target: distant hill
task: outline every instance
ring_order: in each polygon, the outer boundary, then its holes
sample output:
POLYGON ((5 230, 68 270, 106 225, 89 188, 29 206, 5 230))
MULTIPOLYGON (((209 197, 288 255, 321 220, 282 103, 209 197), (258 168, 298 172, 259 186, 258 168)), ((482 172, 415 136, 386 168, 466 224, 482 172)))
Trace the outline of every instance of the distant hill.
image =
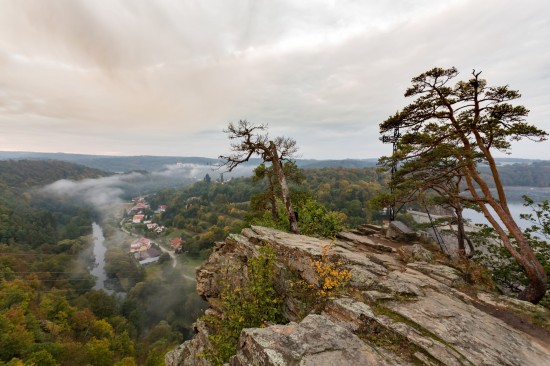
POLYGON ((46 243, 54 243, 63 235, 67 234, 70 239, 74 239, 88 232, 90 228, 89 215, 86 208, 75 205, 70 205, 66 202, 56 202, 49 200, 47 196, 38 194, 34 188, 40 187, 62 179, 77 180, 107 176, 112 174, 77 164, 54 160, 9 160, 0 162, 0 218, 0 243, 14 244, 19 243, 36 247, 46 243), (72 230, 71 236, 63 230, 72 230))
MULTIPOLYGON (((178 164, 193 164, 203 166, 214 166, 220 163, 218 159, 202 157, 154 156, 110 156, 56 153, 20 152, 0 152, 0 160, 56 160, 79 164, 91 168, 113 173, 135 171, 159 172, 178 164)), ((550 186, 550 160, 545 160, 510 158, 496 158, 503 179, 503 183, 508 186, 531 186, 546 187, 550 186)), ((297 159, 296 164, 303 169, 338 168, 368 168, 376 166, 377 158, 364 159, 319 160, 311 159, 297 159)), ((261 159, 255 158, 242 166, 248 171, 260 163, 261 159)), ((488 168, 481 165, 480 169, 485 174, 489 174, 488 168)))
MULTIPOLYGON (((498 169, 501 180, 504 186, 542 187, 550 187, 550 161, 547 160, 543 161, 533 161, 529 163, 507 162, 498 162, 499 165, 498 169)), ((480 168, 482 174, 487 180, 491 175, 488 166, 481 165, 480 168)))
POLYGON ((164 170, 166 165, 173 165, 179 163, 205 165, 213 165, 219 162, 217 159, 206 158, 202 157, 185 157, 163 156, 112 156, 94 155, 76 154, 54 153, 24 152, 0 152, 0 160, 19 160, 23 159, 34 160, 57 160, 84 165, 88 167, 111 172, 146 171, 152 172, 164 170))
POLYGON ((329 168, 334 168, 338 167, 345 168, 362 168, 375 167, 377 163, 378 159, 374 158, 368 159, 354 159, 332 160, 324 160, 302 159, 297 160, 297 165, 301 168, 306 169, 329 168))
POLYGON ((79 180, 87 178, 96 178, 110 175, 111 174, 98 169, 91 168, 86 166, 58 160, 0 160, 0 182, 8 187, 23 188, 49 184, 61 179, 66 179, 79 180))
MULTIPOLYGON (((165 170, 167 165, 173 165, 178 163, 204 165, 214 165, 219 164, 219 160, 214 158, 196 157, 158 156, 112 156, 58 153, 22 152, 0 152, 0 160, 59 160, 84 165, 93 168, 111 172, 146 171, 152 172, 165 170)), ((312 168, 338 167, 351 168, 362 168, 375 166, 377 159, 354 159, 330 160, 298 159, 297 166, 307 169, 312 168)), ((255 166, 259 164, 261 159, 251 159, 248 165, 255 166)))

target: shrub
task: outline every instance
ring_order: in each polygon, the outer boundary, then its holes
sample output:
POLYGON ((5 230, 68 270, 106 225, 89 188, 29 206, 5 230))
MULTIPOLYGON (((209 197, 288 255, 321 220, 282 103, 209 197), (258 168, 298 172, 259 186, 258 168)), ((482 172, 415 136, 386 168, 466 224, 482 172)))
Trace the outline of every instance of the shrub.
POLYGON ((308 282, 304 280, 297 281, 293 286, 311 291, 313 291, 315 301, 319 303, 324 302, 327 298, 332 297, 345 289, 348 285, 352 277, 350 270, 344 268, 345 262, 337 258, 331 253, 332 243, 322 248, 321 259, 312 260, 310 264, 314 272, 314 282, 308 282))
POLYGON ((211 333, 209 338, 212 347, 204 352, 204 356, 214 365, 222 365, 235 353, 240 333, 243 328, 262 327, 268 322, 279 323, 283 321, 281 306, 282 302, 274 288, 273 279, 276 275, 275 256, 274 251, 269 247, 265 246, 260 249, 260 255, 248 260, 248 282, 242 287, 232 287, 228 279, 221 296, 221 306, 222 312, 221 316, 211 315, 206 315, 201 318, 208 326, 211 333))
POLYGON ((337 233, 343 230, 344 226, 344 222, 346 219, 346 215, 340 212, 330 211, 321 203, 313 199, 308 199, 298 208, 299 216, 298 224, 302 234, 307 235, 320 236, 328 238, 332 238, 336 236, 337 233))
MULTIPOLYGON (((303 201, 296 202, 295 209, 298 215, 298 224, 301 234, 312 236, 319 236, 329 238, 333 238, 336 234, 344 229, 344 223, 347 216, 343 213, 335 211, 329 211, 323 204, 312 198, 308 198, 303 201)), ((278 219, 274 220, 270 212, 264 212, 262 216, 251 219, 251 224, 271 227, 285 231, 289 231, 289 222, 282 202, 278 200, 278 219)))

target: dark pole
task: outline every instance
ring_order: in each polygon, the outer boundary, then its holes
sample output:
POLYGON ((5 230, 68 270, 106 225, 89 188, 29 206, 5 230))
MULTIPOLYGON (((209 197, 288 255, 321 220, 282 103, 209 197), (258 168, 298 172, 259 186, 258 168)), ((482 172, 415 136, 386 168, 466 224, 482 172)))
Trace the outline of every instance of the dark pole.
MULTIPOLYGON (((396 154, 398 146, 397 146, 400 135, 399 128, 398 126, 394 128, 393 136, 387 135, 382 135, 382 143, 393 143, 392 155, 393 161, 392 159, 390 186, 390 192, 393 198, 394 188, 394 176, 397 170, 397 163, 396 154)), ((388 209, 388 214, 390 222, 395 220, 396 210, 395 208, 396 204, 395 199, 393 199, 388 209)))

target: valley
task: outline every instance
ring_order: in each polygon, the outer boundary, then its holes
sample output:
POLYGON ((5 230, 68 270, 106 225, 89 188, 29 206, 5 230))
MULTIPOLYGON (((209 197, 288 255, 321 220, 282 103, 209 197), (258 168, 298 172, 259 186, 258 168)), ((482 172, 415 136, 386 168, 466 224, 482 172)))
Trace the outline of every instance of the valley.
MULTIPOLYGON (((211 253, 216 243, 252 224, 282 226, 271 218, 263 196, 268 188, 268 181, 228 175, 212 179, 213 173, 210 167, 185 166, 170 170, 170 180, 149 183, 154 178, 147 173, 111 174, 90 170, 92 177, 86 177, 86 170, 67 164, 52 176, 51 170, 40 179, 35 171, 46 171, 50 161, 21 161, 18 175, 14 175, 16 161, 9 162, 11 169, 0 169, 0 176, 4 173, 4 212, 12 212, 9 217, 21 217, 20 223, 33 228, 24 230, 28 236, 9 236, 18 231, 4 231, 0 250, 4 280, 1 284, 3 293, 17 292, 30 297, 32 303, 44 307, 42 297, 64 303, 65 309, 74 325, 64 325, 57 310, 45 317, 52 327, 64 327, 60 334, 41 330, 12 348, 2 357, 49 357, 46 353, 23 351, 27 346, 45 350, 61 364, 71 365, 69 347, 77 347, 82 362, 93 359, 91 347, 105 347, 103 357, 110 362, 134 362, 138 364, 164 364, 164 354, 194 335, 192 325, 208 306, 196 292, 195 272, 211 253), (95 332, 85 337, 77 327, 81 314, 89 314, 92 322, 102 322, 111 335, 101 336, 95 332), (121 354, 109 353, 122 338, 126 339, 126 350, 121 354), (59 351, 48 350, 43 343, 44 337, 59 346, 59 351), (37 227, 25 218, 42 217, 37 227), (74 337, 74 346, 68 346, 67 337, 74 337), (79 173, 75 178, 66 173, 72 170, 79 173), (32 183, 28 183, 27 174, 34 177, 32 183), (33 281, 37 287, 26 287, 33 281), (44 226, 46 216, 51 223, 44 226), (43 240, 43 244, 36 246, 37 240, 43 240)), ((381 223, 386 218, 380 211, 370 206, 369 202, 384 185, 384 176, 372 168, 324 168, 302 169, 303 176, 291 183, 292 196, 301 217, 299 222, 303 231, 336 225, 337 229, 352 228, 366 222, 381 223), (307 210, 320 210, 321 215, 308 219, 307 210)), ((543 199, 548 189, 544 187, 513 187, 512 198, 526 192, 543 199)), ((18 223, 3 221, 4 228, 16 228, 18 223)), ((25 310, 34 317, 45 319, 43 314, 25 310)), ((26 328, 31 326, 23 322, 12 325, 26 328)), ((161 171, 156 177, 167 176, 161 171)))

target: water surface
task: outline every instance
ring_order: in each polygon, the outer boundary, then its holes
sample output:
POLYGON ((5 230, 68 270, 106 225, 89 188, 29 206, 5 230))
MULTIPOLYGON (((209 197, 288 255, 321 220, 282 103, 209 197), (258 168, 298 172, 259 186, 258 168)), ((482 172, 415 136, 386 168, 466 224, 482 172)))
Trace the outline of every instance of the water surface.
POLYGON ((106 248, 104 244, 105 237, 104 239, 103 231, 100 225, 94 222, 92 225, 93 233, 94 246, 93 247, 93 255, 95 259, 95 264, 90 273, 97 278, 95 286, 92 288, 95 290, 103 290, 110 294, 114 292, 106 288, 105 285, 105 281, 107 280, 107 276, 104 269, 105 263, 105 258, 106 248))

